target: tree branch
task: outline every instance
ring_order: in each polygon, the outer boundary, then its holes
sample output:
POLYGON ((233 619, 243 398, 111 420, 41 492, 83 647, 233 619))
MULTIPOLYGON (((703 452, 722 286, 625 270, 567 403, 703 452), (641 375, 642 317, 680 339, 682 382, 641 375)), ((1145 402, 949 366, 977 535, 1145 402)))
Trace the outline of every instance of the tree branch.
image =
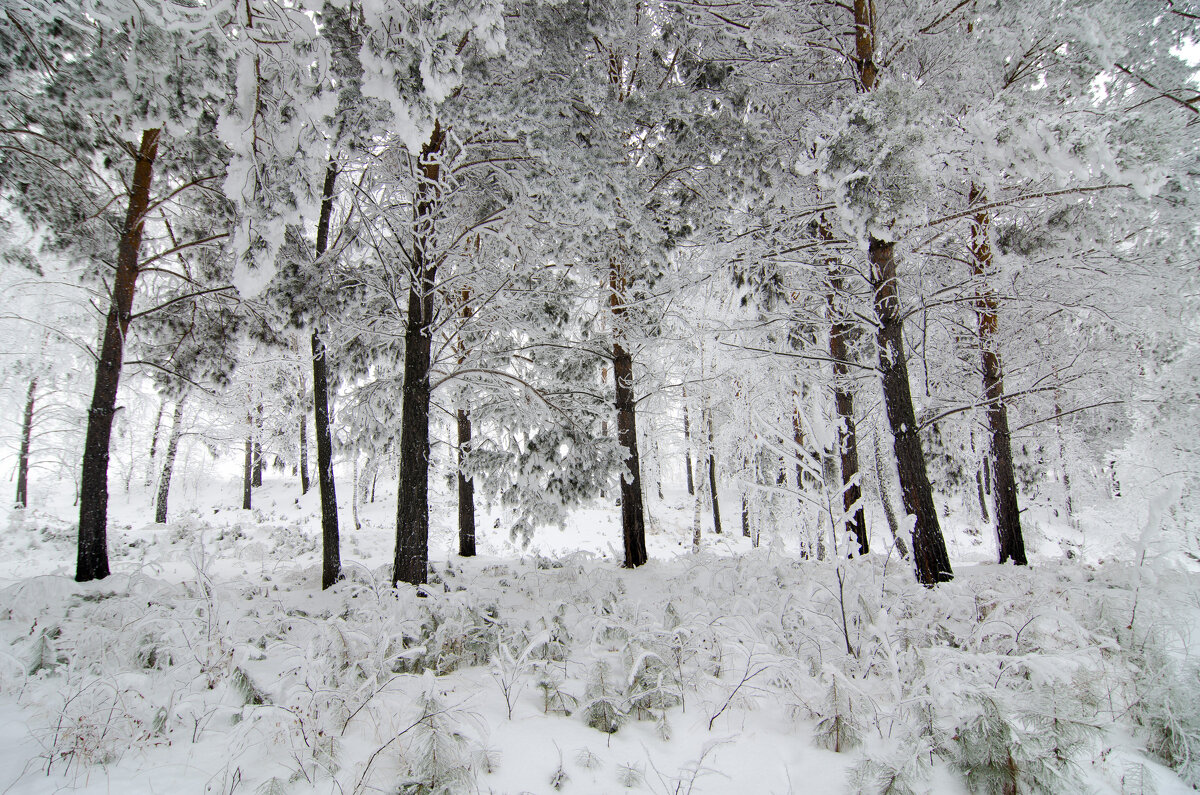
POLYGON ((233 285, 227 285, 219 287, 198 291, 173 298, 156 306, 132 315, 130 321, 135 320, 158 311, 178 302, 203 295, 235 289, 233 285))
POLYGON ((152 263, 185 249, 204 244, 229 237, 229 233, 221 233, 175 246, 149 258, 143 261, 139 264, 139 270, 152 263))

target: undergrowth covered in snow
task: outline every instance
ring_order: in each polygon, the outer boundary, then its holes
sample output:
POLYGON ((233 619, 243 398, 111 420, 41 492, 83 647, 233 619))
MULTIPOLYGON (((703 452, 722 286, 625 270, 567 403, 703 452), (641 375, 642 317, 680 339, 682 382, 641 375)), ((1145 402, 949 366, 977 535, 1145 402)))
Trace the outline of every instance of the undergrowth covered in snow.
MULTIPOLYGON (((767 548, 729 557, 702 553, 626 571, 588 555, 510 561, 457 559, 439 565, 425 594, 390 588, 388 569, 349 564, 345 581, 320 594, 291 562, 312 546, 304 534, 268 523, 210 526, 195 517, 170 525, 116 532, 118 575, 82 586, 63 576, 30 576, 0 590, 0 709, 28 726, 28 738, 5 751, 10 791, 54 791, 64 785, 155 791, 284 792, 823 792, 1162 792, 1200 784, 1200 673, 1190 646, 1200 607, 1188 574, 1128 564, 965 567, 953 583, 924 590, 903 561, 876 555, 840 563, 803 561, 767 548), (255 561, 251 575, 216 574, 215 560, 255 561), (186 563, 182 577, 163 576, 159 562, 186 563)), ((7 545, 66 545, 55 524, 35 515, 7 545)))

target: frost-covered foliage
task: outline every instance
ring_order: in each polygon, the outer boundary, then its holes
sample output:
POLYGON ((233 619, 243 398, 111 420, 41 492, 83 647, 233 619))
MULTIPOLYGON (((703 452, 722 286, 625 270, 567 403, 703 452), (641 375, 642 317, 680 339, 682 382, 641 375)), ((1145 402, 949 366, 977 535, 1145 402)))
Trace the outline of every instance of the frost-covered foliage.
MULTIPOLYGON (((628 574, 580 556, 507 565, 473 561, 438 568, 424 599, 390 588, 388 574, 354 564, 333 592, 314 597, 286 567, 245 580, 215 575, 219 562, 273 542, 286 544, 273 559, 301 553, 285 529, 249 524, 219 530, 190 519, 137 548, 143 566, 93 587, 50 576, 18 582, 0 592, 0 632, 7 645, 0 682, 29 720, 44 772, 82 783, 99 769, 132 770, 192 746, 206 773, 281 792, 302 786, 365 792, 388 781, 413 794, 549 786, 565 792, 689 781, 692 792, 723 791, 714 770, 738 770, 757 743, 808 746, 807 754, 826 754, 855 792, 928 792, 940 776, 958 777, 971 792, 1085 792, 1133 780, 1168 782, 1151 759, 1173 768, 1184 781, 1199 783, 1200 694, 1186 639, 1200 612, 1185 575, 1160 570, 1153 579, 1136 566, 1011 568, 983 566, 933 590, 917 587, 902 568, 873 557, 840 564, 792 561, 765 549, 740 557, 695 556, 628 574), (153 574, 161 554, 190 561, 178 581, 153 574), (544 731, 558 736, 559 753, 533 739, 544 731), (218 761, 202 753, 213 746, 232 750, 218 761), (749 721, 756 738, 738 736, 749 721)), ((785 753, 773 768, 755 771, 763 782, 799 780, 804 766, 785 753)))
POLYGON ((820 186, 832 197, 844 227, 860 242, 870 237, 885 240, 902 238, 907 230, 926 222, 947 164, 936 148, 942 115, 936 111, 937 96, 907 81, 896 81, 854 99, 817 143, 816 162, 820 186))

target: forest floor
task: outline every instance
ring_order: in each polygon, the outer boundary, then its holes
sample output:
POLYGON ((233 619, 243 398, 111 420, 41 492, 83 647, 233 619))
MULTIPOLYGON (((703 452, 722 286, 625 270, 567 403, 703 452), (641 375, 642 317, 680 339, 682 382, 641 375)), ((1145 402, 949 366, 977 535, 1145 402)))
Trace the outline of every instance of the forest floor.
POLYGON ((74 525, 69 495, 58 508, 8 513, 0 541, 0 793, 115 792, 127 793, 670 793, 1003 792, 1176 793, 1200 782, 1200 669, 1191 643, 1200 630, 1197 574, 1133 555, 1103 564, 1066 559, 1044 532, 1028 569, 982 563, 993 550, 949 519, 955 581, 929 591, 916 585, 909 565, 885 549, 848 562, 801 560, 784 536, 753 550, 739 534, 705 537, 703 552, 691 555, 691 504, 684 493, 657 505, 648 566, 629 572, 615 565, 619 540, 615 510, 600 505, 576 512, 567 529, 545 529, 525 548, 492 527, 500 516, 481 514, 478 558, 451 556, 453 504, 442 495, 433 502, 433 579, 424 598, 387 582, 395 528, 386 499, 363 507, 361 530, 342 512, 345 581, 321 593, 315 493, 296 501, 292 484, 269 480, 252 512, 205 507, 155 526, 144 495, 113 496, 109 540, 114 575, 98 583, 72 581, 74 525))

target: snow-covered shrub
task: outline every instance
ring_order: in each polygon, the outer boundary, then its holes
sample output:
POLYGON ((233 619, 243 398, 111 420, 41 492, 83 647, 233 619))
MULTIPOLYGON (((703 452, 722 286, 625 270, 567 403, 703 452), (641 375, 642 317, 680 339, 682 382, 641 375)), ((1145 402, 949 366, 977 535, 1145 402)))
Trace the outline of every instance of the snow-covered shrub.
POLYGON ((863 732, 858 712, 851 701, 849 690, 838 682, 837 676, 832 676, 830 680, 824 705, 816 715, 819 719, 814 729, 814 741, 819 746, 838 753, 853 749, 861 745, 863 732))
POLYGON ((610 734, 617 732, 627 716, 626 703, 622 689, 616 681, 608 663, 603 660, 597 660, 589 670, 583 710, 586 724, 593 729, 610 734))
POLYGON ((411 737, 403 755, 410 778, 400 783, 398 791, 406 795, 449 795, 467 790, 471 783, 479 749, 463 732, 459 712, 447 705, 436 679, 427 671, 417 705, 421 712, 412 728, 411 737))
POLYGON ((877 750, 867 749, 851 769, 848 782, 850 791, 859 795, 919 795, 928 791, 932 756, 931 749, 917 741, 897 744, 877 750))

